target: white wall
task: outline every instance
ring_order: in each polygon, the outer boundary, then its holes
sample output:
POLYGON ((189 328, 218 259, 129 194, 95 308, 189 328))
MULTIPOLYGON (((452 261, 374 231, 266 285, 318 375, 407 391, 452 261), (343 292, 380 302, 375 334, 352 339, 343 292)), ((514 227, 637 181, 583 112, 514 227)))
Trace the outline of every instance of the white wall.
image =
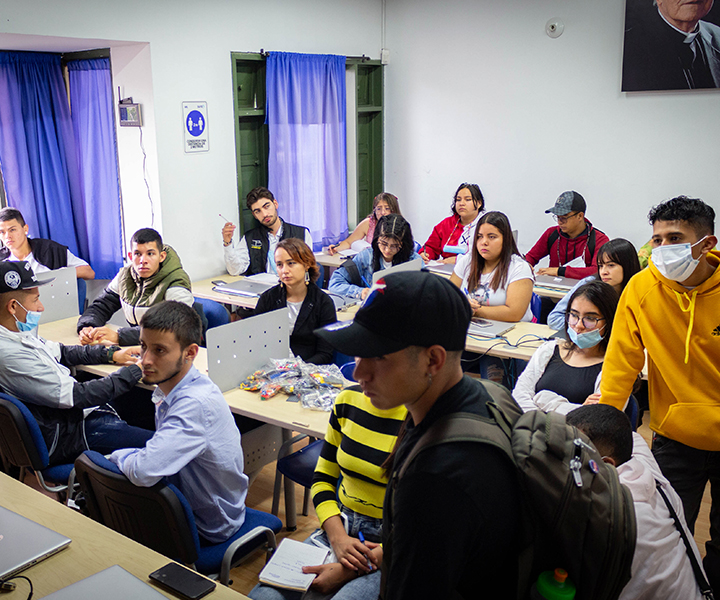
MULTIPOLYGON (((231 52, 269 50, 379 56, 381 31, 381 4, 379 0, 261 0, 207 0, 201 3, 178 0, 127 0, 121 4, 107 0, 54 2, 34 0, 4 0, 0 12, 0 47, 8 48, 7 40, 18 40, 16 34, 127 41, 138 44, 117 50, 113 42, 112 57, 123 65, 113 69, 121 78, 123 96, 131 96, 145 108, 145 145, 151 169, 157 159, 157 178, 150 172, 151 191, 159 198, 162 223, 155 223, 165 239, 178 250, 191 277, 196 279, 221 273, 224 269, 220 231, 223 223, 217 213, 236 219, 238 212, 232 96, 231 52), (183 151, 182 101, 208 101, 209 153, 185 155, 183 151), (148 63, 151 67, 151 82, 146 78, 148 63)), ((123 193, 141 207, 147 194, 137 161, 137 131, 128 128, 118 132, 123 193)))
POLYGON ((620 88, 625 0, 456 0, 440 3, 433 0, 387 0, 387 44, 391 58, 385 72, 386 112, 386 189, 398 195, 419 239, 424 242, 434 225, 449 213, 449 203, 459 182, 477 182, 485 194, 488 209, 505 211, 520 234, 520 250, 527 251, 553 220, 543 213, 563 190, 576 189, 588 200, 588 218, 611 237, 625 237, 641 246, 652 234, 646 218, 649 207, 667 198, 683 193, 705 199, 720 215, 720 90, 705 91, 622 94, 620 88), (564 35, 554 40, 545 35, 545 22, 559 16, 565 23, 564 35))

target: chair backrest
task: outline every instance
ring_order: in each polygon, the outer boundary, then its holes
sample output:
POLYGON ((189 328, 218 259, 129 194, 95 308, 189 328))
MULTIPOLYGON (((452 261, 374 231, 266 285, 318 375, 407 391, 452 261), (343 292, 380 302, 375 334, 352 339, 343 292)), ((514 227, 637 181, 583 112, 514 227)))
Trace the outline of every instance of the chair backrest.
POLYGON ((340 370, 343 376, 346 379, 350 381, 355 382, 353 375, 354 369, 356 364, 354 360, 344 364, 340 366, 340 370))
POLYGON ((86 499, 88 512, 93 519, 122 534, 172 559, 185 564, 192 564, 198 559, 199 539, 192 512, 179 498, 178 491, 162 481, 150 487, 140 487, 135 485, 124 476, 115 465, 96 452, 87 451, 75 461, 76 479, 86 499))
POLYGON ((48 449, 35 418, 21 401, 7 394, 0 393, 0 452, 7 462, 18 467, 30 467, 38 471, 47 467, 49 463, 48 449))
POLYGON ((195 297, 195 302, 201 304, 208 322, 207 327, 208 329, 226 324, 230 322, 230 316, 226 308, 221 304, 215 301, 203 298, 199 298, 195 297))
POLYGON ((530 305, 532 314, 535 318, 536 322, 540 322, 541 314, 542 301, 539 295, 534 292, 532 294, 530 305))

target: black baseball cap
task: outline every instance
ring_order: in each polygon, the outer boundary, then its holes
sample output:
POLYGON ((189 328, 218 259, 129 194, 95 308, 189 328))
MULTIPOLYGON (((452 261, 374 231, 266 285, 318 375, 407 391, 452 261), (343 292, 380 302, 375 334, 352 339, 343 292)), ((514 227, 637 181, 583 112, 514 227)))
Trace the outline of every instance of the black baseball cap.
POLYGON ((370 293, 352 321, 343 321, 315 330, 315 334, 329 343, 341 353, 362 358, 384 356, 411 346, 429 347, 433 345, 440 345, 448 351, 458 351, 464 349, 472 311, 466 298, 459 288, 443 277, 424 271, 393 273, 378 280, 372 287, 370 293))
POLYGON ((544 212, 547 213, 551 213, 560 216, 566 215, 572 212, 586 212, 586 203, 582 195, 575 191, 565 191, 557 199, 554 206, 544 212))
POLYGON ((0 293, 4 293, 35 288, 45 285, 54 281, 54 277, 43 280, 38 280, 28 262, 22 261, 2 261, 0 264, 0 293))

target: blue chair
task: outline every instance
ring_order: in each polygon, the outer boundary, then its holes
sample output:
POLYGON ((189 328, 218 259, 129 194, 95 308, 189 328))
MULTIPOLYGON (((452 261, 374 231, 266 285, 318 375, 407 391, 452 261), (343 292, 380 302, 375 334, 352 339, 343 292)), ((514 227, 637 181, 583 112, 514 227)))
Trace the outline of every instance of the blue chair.
POLYGON ((639 405, 634 395, 631 394, 629 398, 628 403, 624 411, 628 417, 630 421, 633 432, 637 431, 638 422, 639 414, 639 405))
POLYGON ((204 314, 207 320, 207 328, 209 329, 230 323, 230 315, 227 309, 220 303, 213 300, 194 297, 195 302, 201 304, 203 308, 204 314))
POLYGON ((354 370, 356 365, 355 360, 345 363, 340 366, 340 370, 343 376, 346 379, 350 381, 355 382, 353 375, 354 370))
POLYGON ((85 496, 87 510, 91 518, 124 535, 172 559, 187 565, 208 576, 217 579, 226 586, 230 584, 230 570, 255 551, 266 545, 268 558, 277 546, 275 535, 282 527, 282 521, 273 515, 247 508, 245 521, 239 531, 228 540, 219 544, 211 544, 200 539, 192 510, 186 498, 174 485, 162 481, 149 488, 134 486, 116 466, 99 453, 87 450, 75 462, 78 483, 85 496))
POLYGON ((22 401, 7 394, 0 393, 0 452, 7 464, 20 468, 19 480, 23 481, 26 470, 30 469, 35 475, 42 488, 49 492, 61 494, 67 492, 69 486, 72 491, 73 464, 67 464, 50 466, 48 449, 37 422, 35 418, 22 401), (47 482, 52 482, 57 485, 51 485, 47 482))
POLYGON ((86 307, 85 304, 86 304, 87 286, 85 279, 77 279, 78 301, 79 315, 83 314, 86 307))
POLYGON ((530 304, 532 314, 535 318, 535 321, 539 323, 541 318, 542 302, 541 297, 533 291, 530 304))

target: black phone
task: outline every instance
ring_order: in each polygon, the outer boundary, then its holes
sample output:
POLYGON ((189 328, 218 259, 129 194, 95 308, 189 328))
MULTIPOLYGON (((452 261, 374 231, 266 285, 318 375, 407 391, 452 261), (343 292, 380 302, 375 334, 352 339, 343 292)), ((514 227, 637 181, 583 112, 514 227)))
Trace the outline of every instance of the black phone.
POLYGON ((223 280, 213 280, 210 282, 214 285, 223 285, 227 283, 223 280))
POLYGON ((216 583, 204 577, 192 570, 176 563, 169 563, 149 575, 150 579, 176 594, 182 598, 190 600, 195 600, 203 597, 215 589, 216 583))

